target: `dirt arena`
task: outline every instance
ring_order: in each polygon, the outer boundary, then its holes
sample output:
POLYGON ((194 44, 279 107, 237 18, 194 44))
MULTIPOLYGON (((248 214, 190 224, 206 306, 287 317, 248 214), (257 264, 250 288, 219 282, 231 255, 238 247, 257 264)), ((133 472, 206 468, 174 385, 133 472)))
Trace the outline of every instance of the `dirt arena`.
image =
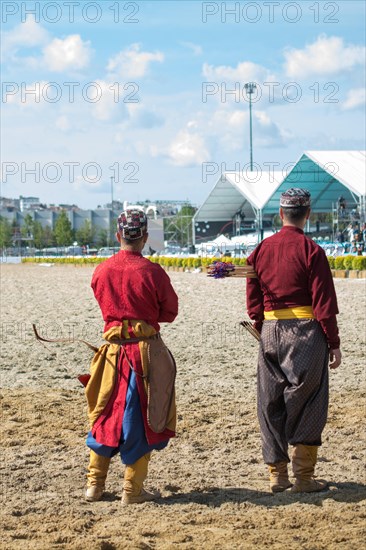
POLYGON ((118 456, 112 461, 105 498, 96 504, 84 501, 85 477, 88 455, 84 441, 88 430, 84 392, 75 376, 88 370, 92 352, 85 346, 76 344, 39 344, 33 337, 31 324, 36 323, 42 334, 49 338, 66 337, 84 338, 95 344, 101 344, 102 320, 90 287, 92 268, 66 266, 2 265, 1 432, 2 530, 0 547, 6 549, 172 549, 334 549, 357 550, 364 546, 366 521, 365 448, 365 280, 335 280, 340 309, 339 321, 344 361, 339 370, 331 373, 331 402, 317 474, 332 481, 329 491, 311 495, 281 494, 273 497, 268 491, 267 472, 262 462, 256 410, 256 364, 257 342, 237 326, 245 315, 245 279, 212 280, 201 274, 169 273, 180 300, 180 313, 174 325, 164 325, 161 333, 177 359, 178 436, 165 451, 153 455, 147 487, 159 489, 163 496, 158 502, 123 508, 120 504, 123 469, 118 456))

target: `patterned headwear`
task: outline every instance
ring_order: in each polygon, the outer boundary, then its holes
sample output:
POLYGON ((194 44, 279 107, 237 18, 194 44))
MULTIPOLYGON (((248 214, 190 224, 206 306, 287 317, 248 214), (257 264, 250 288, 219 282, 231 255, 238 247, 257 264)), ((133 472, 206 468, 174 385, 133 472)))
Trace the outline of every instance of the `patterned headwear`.
POLYGON ((147 231, 147 218, 144 212, 140 210, 134 209, 127 209, 120 214, 118 218, 117 225, 117 230, 121 236, 125 239, 130 240, 136 240, 142 237, 147 231))
POLYGON ((281 194, 280 201, 280 206, 286 208, 292 208, 304 206, 310 207, 311 203, 311 196, 309 191, 305 189, 297 188, 290 188, 281 194))

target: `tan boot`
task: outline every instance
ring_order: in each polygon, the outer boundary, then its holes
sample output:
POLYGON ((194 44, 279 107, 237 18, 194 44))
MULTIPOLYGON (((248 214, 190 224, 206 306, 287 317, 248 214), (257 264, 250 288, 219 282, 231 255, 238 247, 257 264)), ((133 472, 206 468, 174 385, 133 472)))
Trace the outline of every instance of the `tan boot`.
POLYGON ((282 492, 291 487, 292 487, 292 483, 289 481, 288 474, 288 466, 287 462, 283 461, 278 463, 268 464, 269 471, 270 475, 270 492, 275 493, 282 492))
POLYGON ((134 463, 126 466, 124 478, 122 498, 121 502, 123 506, 132 504, 136 504, 151 501, 160 497, 160 493, 149 493, 143 488, 143 484, 147 476, 148 467, 148 463, 150 459, 150 453, 147 453, 134 463))
POLYGON ((321 491, 327 488, 327 482, 324 480, 318 480, 314 479, 314 472, 317 459, 317 453, 318 447, 299 444, 294 447, 292 459, 293 472, 295 477, 295 482, 290 491, 296 493, 303 492, 308 493, 321 491))
POLYGON ((90 453, 90 460, 88 469, 87 480, 87 487, 85 497, 87 501, 96 501, 100 500, 103 494, 105 486, 105 482, 107 475, 110 462, 111 459, 102 456, 98 454, 91 450, 90 453))

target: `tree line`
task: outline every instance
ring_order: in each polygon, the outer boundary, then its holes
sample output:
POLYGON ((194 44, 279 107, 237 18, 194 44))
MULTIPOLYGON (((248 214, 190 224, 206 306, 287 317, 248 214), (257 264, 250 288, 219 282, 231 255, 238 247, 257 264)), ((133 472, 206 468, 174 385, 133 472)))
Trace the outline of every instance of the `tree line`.
MULTIPOLYGON (((95 245, 101 247, 109 245, 108 231, 105 229, 95 229, 89 220, 85 220, 83 226, 77 230, 72 229, 71 223, 65 211, 62 211, 56 221, 54 229, 49 226, 42 226, 40 222, 34 220, 30 214, 25 215, 23 226, 20 229, 15 222, 10 223, 6 218, 0 216, 0 248, 2 249, 11 247, 15 243, 19 245, 20 243, 40 249, 55 246, 67 246, 71 245, 76 241, 80 246, 89 245, 95 245)), ((112 245, 114 242, 114 236, 111 240, 112 245)))
MULTIPOLYGON (((114 237, 117 220, 112 220, 109 235, 107 229, 94 228, 89 220, 85 220, 80 229, 74 230, 65 210, 61 212, 55 223, 54 230, 49 226, 42 226, 40 222, 34 220, 30 214, 26 215, 21 229, 16 222, 11 223, 5 218, 0 216, 0 249, 9 248, 14 244, 28 246, 33 246, 38 249, 46 248, 54 246, 70 246, 76 241, 80 246, 89 245, 100 247, 118 245, 114 237)), ((173 241, 183 246, 192 244, 192 218, 197 209, 186 203, 175 216, 164 219, 164 240, 173 241)))

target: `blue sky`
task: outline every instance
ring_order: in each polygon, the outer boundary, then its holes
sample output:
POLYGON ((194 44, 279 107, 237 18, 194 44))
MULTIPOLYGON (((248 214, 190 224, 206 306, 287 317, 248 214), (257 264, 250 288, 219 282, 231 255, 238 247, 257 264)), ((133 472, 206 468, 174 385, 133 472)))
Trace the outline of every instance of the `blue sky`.
POLYGON ((365 121, 365 46, 365 3, 361 1, 321 2, 235 2, 165 1, 105 2, 75 2, 73 22, 66 2, 2 2, 2 147, 3 171, 2 196, 37 195, 44 202, 75 203, 84 208, 92 208, 110 201, 110 177, 115 176, 114 197, 122 200, 187 199, 197 205, 202 202, 214 184, 222 168, 247 170, 249 159, 249 116, 244 84, 253 80, 262 94, 253 104, 254 161, 260 170, 272 165, 278 170, 285 170, 288 163, 295 162, 304 150, 364 149, 365 121), (33 87, 35 94, 27 93, 33 87))

